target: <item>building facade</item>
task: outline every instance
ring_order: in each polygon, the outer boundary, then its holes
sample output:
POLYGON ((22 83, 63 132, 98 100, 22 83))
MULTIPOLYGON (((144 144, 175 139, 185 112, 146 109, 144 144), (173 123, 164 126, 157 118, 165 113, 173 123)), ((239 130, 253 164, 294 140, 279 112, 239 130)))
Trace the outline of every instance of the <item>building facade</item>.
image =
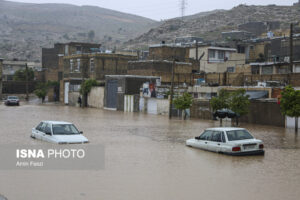
POLYGON ((215 73, 230 72, 235 72, 239 67, 243 67, 245 64, 245 54, 241 53, 238 53, 236 49, 230 48, 219 47, 209 46, 201 46, 197 49, 196 47, 190 48, 189 53, 189 57, 193 59, 196 59, 200 60, 199 63, 199 71, 201 72, 212 73, 217 72, 215 73))

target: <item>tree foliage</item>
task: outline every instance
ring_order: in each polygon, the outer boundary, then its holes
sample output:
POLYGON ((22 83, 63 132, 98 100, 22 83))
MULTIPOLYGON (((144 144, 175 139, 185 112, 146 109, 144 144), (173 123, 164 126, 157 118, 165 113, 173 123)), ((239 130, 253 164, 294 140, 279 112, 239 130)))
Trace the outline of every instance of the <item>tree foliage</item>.
POLYGON ((281 108, 281 112, 285 115, 291 117, 300 117, 300 91, 295 90, 294 88, 290 86, 286 86, 284 91, 281 94, 282 97, 280 103, 281 108))
POLYGON ((174 104, 176 108, 180 110, 184 110, 190 108, 192 104, 193 99, 191 95, 188 93, 184 93, 183 95, 178 97, 174 100, 174 104))
POLYGON ((246 95, 246 90, 244 89, 239 89, 230 94, 230 99, 229 108, 233 111, 239 116, 245 115, 248 114, 249 110, 250 100, 248 95, 246 95))
POLYGON ((229 94, 225 89, 221 89, 219 92, 219 95, 217 97, 213 97, 210 102, 211 106, 213 110, 214 111, 219 110, 225 108, 229 108, 229 99, 230 95, 229 94))
POLYGON ((49 89, 55 87, 59 87, 59 82, 55 81, 49 81, 45 83, 39 83, 37 86, 35 91, 34 92, 37 97, 43 100, 41 101, 44 102, 44 100, 47 94, 49 89))
MULTIPOLYGON (((13 79, 16 81, 26 81, 26 69, 22 70, 24 69, 21 69, 17 70, 14 74, 13 79)), ((28 81, 33 81, 34 79, 34 73, 33 69, 29 68, 28 69, 28 81)))
POLYGON ((83 81, 81 85, 80 92, 80 94, 85 95, 86 95, 90 92, 92 87, 95 86, 99 85, 98 84, 96 80, 94 79, 90 79, 83 81))

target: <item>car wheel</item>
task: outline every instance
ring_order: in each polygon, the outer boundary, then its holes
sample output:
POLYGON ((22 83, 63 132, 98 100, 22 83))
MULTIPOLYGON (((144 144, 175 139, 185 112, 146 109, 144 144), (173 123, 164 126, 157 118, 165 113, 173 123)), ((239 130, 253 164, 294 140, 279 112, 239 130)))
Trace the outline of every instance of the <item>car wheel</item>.
POLYGON ((35 136, 31 135, 31 138, 36 139, 35 136))

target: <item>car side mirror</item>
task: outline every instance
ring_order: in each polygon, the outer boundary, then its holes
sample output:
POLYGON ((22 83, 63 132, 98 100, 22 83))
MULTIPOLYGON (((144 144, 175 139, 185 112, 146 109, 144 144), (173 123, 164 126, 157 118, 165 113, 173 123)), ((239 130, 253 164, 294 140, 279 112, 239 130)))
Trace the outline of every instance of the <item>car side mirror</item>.
POLYGON ((83 131, 80 131, 80 134, 83 134, 83 131))
POLYGON ((200 137, 195 137, 196 140, 200 140, 200 137))

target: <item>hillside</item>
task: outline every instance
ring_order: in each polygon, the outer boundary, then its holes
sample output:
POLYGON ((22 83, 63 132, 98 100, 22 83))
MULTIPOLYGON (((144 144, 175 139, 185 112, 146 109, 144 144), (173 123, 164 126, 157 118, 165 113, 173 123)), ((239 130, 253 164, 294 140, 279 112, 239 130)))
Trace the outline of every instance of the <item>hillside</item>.
POLYGON ((88 6, 78 6, 63 4, 37 4, 19 3, 0 0, 0 56, 8 59, 19 58, 17 59, 40 60, 41 56, 41 47, 51 47, 54 43, 59 42, 79 41, 84 42, 94 42, 101 43, 112 48, 116 45, 128 40, 148 31, 151 28, 157 26, 158 22, 145 18, 98 7, 88 6))
POLYGON ((226 31, 237 30, 239 25, 251 22, 257 22, 278 21, 280 25, 280 28, 285 29, 289 27, 289 22, 300 20, 300 6, 278 6, 274 5, 264 6, 254 6, 240 5, 230 10, 217 10, 211 13, 208 12, 204 15, 200 13, 196 15, 182 19, 179 18, 168 20, 156 28, 152 29, 146 33, 126 43, 127 47, 134 47, 138 46, 142 47, 149 44, 158 43, 162 41, 171 42, 177 37, 190 35, 202 37, 206 40, 220 40, 221 32, 226 31))

